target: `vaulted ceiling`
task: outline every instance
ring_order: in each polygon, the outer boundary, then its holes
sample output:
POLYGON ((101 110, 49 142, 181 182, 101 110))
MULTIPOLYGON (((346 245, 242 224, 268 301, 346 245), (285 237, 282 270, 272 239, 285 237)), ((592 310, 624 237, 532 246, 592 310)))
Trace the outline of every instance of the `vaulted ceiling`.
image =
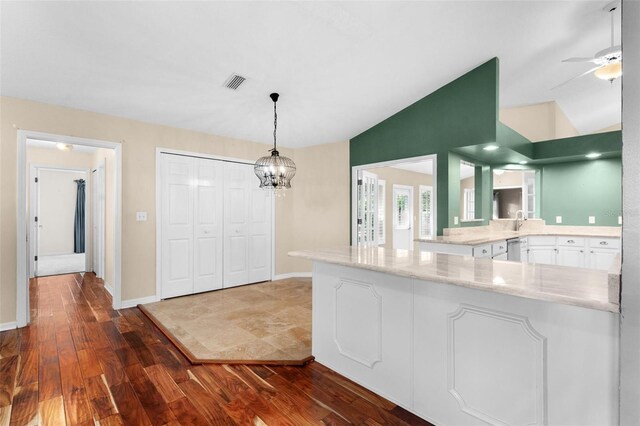
MULTIPOLYGON (((562 63, 563 57, 590 56, 609 45, 610 17, 601 10, 606 2, 589 1, 351 2, 1 2, 1 94, 215 134, 270 143, 273 129, 273 112, 269 92, 280 92, 278 139, 283 146, 298 147, 347 140, 379 122, 492 57, 500 57, 500 99, 502 108, 556 100, 579 132, 588 133, 620 122, 621 102, 619 79, 612 84, 589 75, 556 89, 551 88, 588 69, 590 64, 562 63), (236 92, 222 85, 233 72, 248 78, 236 92)), ((616 16, 616 43, 619 44, 619 13, 616 16)))

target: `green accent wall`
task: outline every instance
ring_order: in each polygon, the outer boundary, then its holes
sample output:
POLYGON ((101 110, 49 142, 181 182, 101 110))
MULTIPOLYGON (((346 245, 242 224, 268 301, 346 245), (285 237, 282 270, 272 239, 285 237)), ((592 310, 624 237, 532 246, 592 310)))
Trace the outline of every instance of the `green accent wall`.
POLYGON ((492 166, 523 168, 516 163, 527 161, 527 168, 539 168, 541 194, 540 215, 549 224, 555 224, 555 215, 562 215, 566 225, 587 225, 589 215, 596 215, 597 225, 617 225, 617 214, 610 213, 620 209, 621 190, 620 181, 621 132, 617 131, 534 143, 499 121, 499 58, 493 58, 360 134, 350 140, 350 167, 429 155, 437 154, 437 234, 442 235, 443 229, 449 227, 486 225, 492 216, 492 166), (482 174, 476 173, 476 214, 481 213, 482 221, 454 225, 454 216, 459 216, 459 159, 464 159, 482 168, 482 174), (590 152, 602 152, 601 164, 598 169, 593 161, 585 162, 584 155, 590 152), (598 212, 582 214, 586 205, 600 205, 598 212), (487 144, 496 144, 500 148, 494 151, 482 150, 487 144), (580 193, 585 184, 591 189, 584 194, 580 193), (567 213, 554 213, 558 209, 567 213), (593 174, 583 172, 592 169, 593 174), (596 175, 603 179, 594 180, 596 175))
POLYGON ((350 140, 350 164, 354 166, 433 154, 437 154, 437 224, 438 234, 442 234, 442 229, 453 225, 453 212, 459 203, 450 192, 450 176, 456 175, 455 183, 459 184, 459 174, 455 170, 454 162, 449 160, 449 152, 452 148, 472 145, 492 143, 497 140, 496 127, 498 112, 498 59, 494 58, 481 65, 350 140))
POLYGON ((541 167, 541 218, 545 220, 547 224, 554 225, 556 216, 562 216, 564 225, 582 226, 589 225, 588 216, 596 216, 595 226, 618 226, 618 218, 621 214, 621 158, 611 158, 586 161, 548 164, 541 167))

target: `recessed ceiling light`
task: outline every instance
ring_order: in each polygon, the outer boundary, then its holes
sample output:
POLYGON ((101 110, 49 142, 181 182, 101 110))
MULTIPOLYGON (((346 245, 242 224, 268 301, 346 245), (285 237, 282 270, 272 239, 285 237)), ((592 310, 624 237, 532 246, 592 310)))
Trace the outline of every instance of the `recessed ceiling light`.
POLYGON ((517 164, 524 165, 528 163, 528 161, 521 161, 517 164))
POLYGON ((494 151, 498 149, 499 147, 496 145, 490 145, 483 147, 483 150, 488 151, 494 151))
POLYGON ((592 159, 598 158, 602 155, 599 153, 590 153, 584 156, 587 158, 592 159))
POLYGON ((73 145, 69 144, 61 143, 56 143, 56 147, 60 150, 65 151, 69 151, 73 149, 73 145))

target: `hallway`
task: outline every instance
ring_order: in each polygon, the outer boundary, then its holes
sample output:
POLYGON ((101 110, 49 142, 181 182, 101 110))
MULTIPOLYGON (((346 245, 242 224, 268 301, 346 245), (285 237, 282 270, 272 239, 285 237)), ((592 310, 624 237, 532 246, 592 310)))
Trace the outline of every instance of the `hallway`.
POLYGON ((137 308, 115 311, 111 309, 111 297, 92 273, 37 278, 30 282, 32 326, 0 333, 0 424, 101 425, 187 425, 210 424, 227 425, 380 424, 406 425, 429 424, 317 363, 302 367, 249 366, 239 365, 191 365, 137 308))

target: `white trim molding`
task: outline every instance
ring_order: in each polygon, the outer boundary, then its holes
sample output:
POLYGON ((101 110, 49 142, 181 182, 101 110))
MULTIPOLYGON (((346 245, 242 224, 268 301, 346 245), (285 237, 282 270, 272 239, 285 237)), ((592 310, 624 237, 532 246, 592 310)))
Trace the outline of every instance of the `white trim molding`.
POLYGON ((129 308, 136 307, 141 303, 142 305, 156 302, 160 301, 160 298, 156 296, 148 296, 144 297, 135 299, 122 300, 120 309, 125 309, 129 308))
POLYGON ((122 222, 122 144, 118 142, 106 141, 63 135, 59 135, 20 129, 17 132, 17 195, 16 218, 17 229, 16 254, 16 321, 17 327, 25 327, 29 322, 29 299, 28 295, 30 248, 27 239, 27 229, 29 213, 26 209, 27 177, 28 170, 26 160, 27 140, 32 139, 76 145, 89 146, 100 148, 113 149, 115 154, 114 188, 115 192, 114 207, 114 264, 113 297, 112 303, 113 309, 121 308, 122 222))
POLYGON ((1 323, 0 326, 0 332, 11 330, 17 328, 17 324, 14 320, 14 322, 1 323))

